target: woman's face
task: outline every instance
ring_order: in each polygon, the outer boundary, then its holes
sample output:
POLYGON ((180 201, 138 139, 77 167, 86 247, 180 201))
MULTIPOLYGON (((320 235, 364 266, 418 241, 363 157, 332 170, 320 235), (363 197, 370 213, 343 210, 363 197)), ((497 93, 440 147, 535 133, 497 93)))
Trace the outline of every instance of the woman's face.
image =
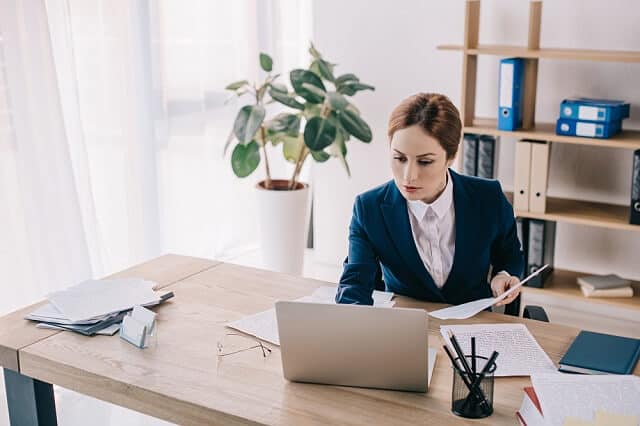
POLYGON ((431 137, 417 125, 395 131, 391 141, 391 166, 395 183, 404 197, 408 200, 421 200, 427 203, 433 202, 442 192, 446 185, 446 172, 453 160, 447 160, 446 152, 435 138, 431 137))

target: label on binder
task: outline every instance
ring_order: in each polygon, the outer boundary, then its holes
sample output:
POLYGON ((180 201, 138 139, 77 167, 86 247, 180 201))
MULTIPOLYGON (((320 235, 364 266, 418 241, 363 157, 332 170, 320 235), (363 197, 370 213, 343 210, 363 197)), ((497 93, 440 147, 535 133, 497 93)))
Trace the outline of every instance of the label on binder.
MULTIPOLYGON (((576 125, 576 135, 578 136, 595 137, 597 134, 597 125, 593 123, 578 122, 576 125)), ((600 135, 603 133, 600 131, 600 135)))
POLYGON ((514 63, 502 63, 500 73, 500 91, 499 89, 500 97, 500 107, 512 108, 513 94, 514 68, 514 63))
POLYGON ((596 107, 580 106, 578 109, 578 120, 585 120, 596 121, 600 119, 604 114, 604 110, 596 107), (601 116, 598 116, 600 112, 601 116))

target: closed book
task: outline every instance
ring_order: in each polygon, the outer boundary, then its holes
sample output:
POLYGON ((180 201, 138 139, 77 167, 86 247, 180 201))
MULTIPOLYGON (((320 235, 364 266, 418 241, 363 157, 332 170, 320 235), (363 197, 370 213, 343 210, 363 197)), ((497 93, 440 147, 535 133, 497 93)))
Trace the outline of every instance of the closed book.
POLYGON ((477 135, 473 134, 469 134, 465 133, 463 138, 462 159, 462 173, 468 176, 477 176, 478 151, 478 139, 477 135))
POLYGON ((633 224, 640 225, 640 149, 635 151, 634 152, 632 172, 631 202, 630 208, 630 223, 633 224))
POLYGON ((640 339, 629 338, 625 337, 587 331, 581 331, 575 339, 559 363, 559 370, 565 372, 588 374, 631 374, 640 356, 640 339))
POLYGON ((622 278, 615 274, 609 274, 607 275, 594 275, 578 277, 577 282, 582 286, 586 286, 590 287, 594 289, 609 289, 613 288, 626 287, 632 283, 629 280, 622 278))
POLYGON ((615 288, 607 289, 595 289, 589 286, 581 285, 581 291, 585 297, 619 298, 633 297, 633 289, 631 286, 615 288))

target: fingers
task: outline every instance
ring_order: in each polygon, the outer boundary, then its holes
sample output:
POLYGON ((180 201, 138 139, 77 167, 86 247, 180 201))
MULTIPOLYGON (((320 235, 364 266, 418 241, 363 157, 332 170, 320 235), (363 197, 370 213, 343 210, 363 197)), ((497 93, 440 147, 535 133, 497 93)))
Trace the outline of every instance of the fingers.
POLYGON ((509 304, 515 300, 518 296, 520 293, 520 289, 516 289, 516 290, 504 299, 496 304, 496 306, 501 306, 509 304))

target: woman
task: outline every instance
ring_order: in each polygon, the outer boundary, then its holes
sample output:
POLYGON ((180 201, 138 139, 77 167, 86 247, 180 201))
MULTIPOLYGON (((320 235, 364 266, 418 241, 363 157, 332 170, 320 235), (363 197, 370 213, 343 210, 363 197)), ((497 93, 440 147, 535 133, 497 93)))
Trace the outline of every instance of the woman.
MULTIPOLYGON (((498 181, 460 175, 449 169, 456 155, 461 137, 461 123, 458 110, 445 95, 421 93, 404 100, 391 114, 388 130, 393 180, 358 196, 355 201, 349 235, 349 250, 336 296, 337 303, 372 304, 372 293, 382 277, 387 291, 433 302, 460 304, 482 298, 500 295, 518 282, 524 265, 512 207, 505 197, 498 181), (493 277, 488 281, 490 266, 493 277)), ((498 305, 509 304, 519 295, 516 290, 498 305)))

